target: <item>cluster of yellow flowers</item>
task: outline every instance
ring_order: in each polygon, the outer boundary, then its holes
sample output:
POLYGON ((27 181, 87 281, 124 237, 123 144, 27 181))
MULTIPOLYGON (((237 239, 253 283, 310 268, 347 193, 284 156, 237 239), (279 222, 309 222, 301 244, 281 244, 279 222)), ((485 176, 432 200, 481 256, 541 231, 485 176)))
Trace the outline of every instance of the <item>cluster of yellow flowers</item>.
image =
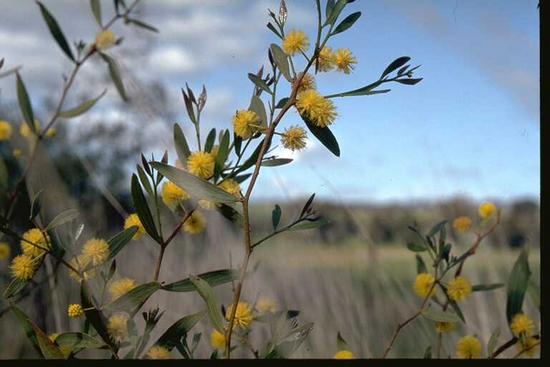
POLYGON ((527 355, 532 356, 536 353, 536 347, 539 343, 537 339, 533 336, 535 329, 535 325, 530 317, 523 313, 519 313, 514 316, 510 325, 510 328, 513 334, 519 341, 518 348, 526 353, 527 355))
POLYGON ((24 233, 20 243, 22 251, 22 254, 15 257, 12 261, 10 268, 12 274, 15 278, 23 280, 30 280, 34 275, 40 262, 40 258, 51 248, 49 235, 37 228, 33 228, 24 233))
MULTIPOLYGON (((472 226, 472 221, 470 217, 466 216, 460 216, 453 220, 453 227, 457 232, 462 233, 468 232, 472 226)), ((496 205, 490 202, 484 202, 479 206, 478 211, 479 216, 483 220, 487 220, 491 218, 496 214, 497 210, 496 205)))

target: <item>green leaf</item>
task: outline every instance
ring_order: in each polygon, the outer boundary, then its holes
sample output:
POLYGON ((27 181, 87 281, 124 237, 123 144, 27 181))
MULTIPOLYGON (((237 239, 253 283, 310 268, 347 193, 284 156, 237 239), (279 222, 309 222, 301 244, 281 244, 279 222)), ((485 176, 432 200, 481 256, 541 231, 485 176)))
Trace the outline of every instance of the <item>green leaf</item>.
POLYGON ((404 56, 396 59, 389 64, 382 74, 380 78, 381 79, 382 79, 389 74, 394 71, 406 64, 411 58, 406 56, 404 56))
POLYGON ((137 176, 133 173, 131 184, 131 192, 134 205, 137 214, 146 231, 154 240, 160 244, 162 240, 157 232, 157 231, 151 212, 138 180, 137 176))
MULTIPOLYGON (((212 287, 228 283, 238 279, 239 274, 237 270, 229 269, 220 270, 212 271, 197 275, 206 282, 212 287)), ((185 278, 185 279, 162 286, 162 290, 173 292, 190 292, 195 291, 195 287, 193 285, 190 278, 185 278)))
POLYGON ((135 19, 127 18, 128 23, 132 24, 144 29, 157 33, 160 31, 155 27, 151 25, 140 20, 135 19))
POLYGON ((173 129, 175 148, 179 159, 183 166, 186 166, 187 158, 191 155, 190 150, 187 142, 183 132, 179 124, 175 123, 173 129))
POLYGON ((182 337, 185 337, 188 332, 206 315, 206 311, 204 310, 197 313, 185 316, 177 321, 168 328, 157 341, 155 344, 156 345, 162 346, 171 351, 180 341, 182 337))
POLYGON ((425 350, 423 357, 423 359, 432 359, 432 347, 430 346, 428 346, 425 350))
POLYGON ((100 55, 103 59, 108 65, 109 72, 112 80, 119 94, 124 101, 128 101, 128 99, 124 85, 117 62, 110 56, 104 53, 100 53, 100 55))
POLYGON ((501 283, 496 283, 492 284, 485 284, 475 285, 472 287, 472 291, 474 292, 481 291, 488 291, 500 288, 505 286, 505 284, 501 283))
POLYGON ((79 216, 79 211, 75 209, 69 209, 64 211, 59 214, 49 223, 45 229, 45 231, 47 231, 55 228, 59 226, 75 219, 79 216))
POLYGON ((89 110, 105 95, 106 91, 105 89, 99 96, 93 99, 85 101, 76 107, 73 108, 69 110, 60 112, 60 116, 64 118, 71 118, 76 117, 83 114, 89 110))
POLYGON ((429 307, 421 313, 423 316, 431 320, 438 322, 450 322, 455 323, 461 321, 457 314, 449 310, 445 312, 441 310, 437 309, 433 307, 429 307))
POLYGON ((34 330, 41 353, 45 359, 65 359, 65 358, 59 347, 54 344, 50 339, 34 322, 29 319, 26 320, 34 330))
POLYGON ((332 7, 329 14, 327 14, 327 17, 325 22, 324 25, 330 25, 334 24, 342 11, 347 4, 349 0, 338 0, 334 6, 332 6, 332 7))
POLYGON ((157 282, 150 282, 138 286, 134 288, 125 294, 104 306, 104 309, 111 310, 129 310, 141 303, 145 301, 158 290, 161 289, 161 285, 157 282))
POLYGON ((24 289, 24 287, 29 283, 27 282, 29 281, 16 278, 15 278, 11 280, 11 281, 4 291, 4 297, 6 298, 10 298, 16 295, 24 289))
POLYGON ((322 218, 318 219, 320 220, 312 221, 303 221, 295 225, 288 229, 290 231, 304 230, 313 229, 320 227, 329 223, 328 219, 322 218))
POLYGON ((207 306, 207 310, 209 318, 213 325, 215 329, 222 333, 224 333, 223 321, 220 313, 220 309, 219 304, 215 296, 211 287, 208 282, 196 276, 190 276, 189 278, 199 294, 203 299, 207 306))
POLYGON ((85 333, 75 332, 69 332, 58 335, 55 339, 55 344, 59 345, 60 347, 64 347, 70 350, 74 353, 76 353, 84 349, 103 349, 109 347, 104 342, 92 336, 85 333))
POLYGON ((9 180, 7 167, 6 167, 4 159, 0 156, 0 193, 2 193, 2 194, 7 190, 8 186, 8 182, 9 180))
POLYGON ((432 228, 428 234, 428 236, 432 237, 434 236, 441 231, 446 226, 447 222, 447 220, 443 220, 432 227, 432 228))
POLYGON ((334 30, 331 35, 335 35, 343 32, 352 27, 355 22, 360 18, 361 14, 361 12, 356 12, 347 16, 334 30))
POLYGON ((276 230, 280 222, 281 217, 282 213, 280 206, 277 204, 276 204, 272 212, 272 221, 273 229, 276 230))
POLYGON ((264 104, 261 99, 257 96, 253 95, 250 103, 249 110, 253 111, 254 112, 259 116, 261 121, 260 125, 266 126, 267 124, 267 115, 264 104))
POLYGON ((241 226, 243 222, 243 218, 241 214, 235 209, 229 205, 223 204, 221 204, 216 206, 217 211, 224 217, 233 223, 239 226, 241 226))
POLYGON ((138 230, 136 226, 129 228, 122 231, 113 236, 112 238, 107 241, 109 245, 109 256, 107 261, 114 259, 118 253, 121 251, 124 246, 130 242, 135 234, 138 230))
POLYGON ((231 203, 240 200, 236 197, 227 193, 221 189, 205 180, 175 167, 158 162, 153 162, 150 164, 168 179, 188 192, 192 198, 199 200, 204 199, 212 202, 231 203))
POLYGON ((522 307, 525 294, 531 273, 528 262, 528 253, 525 249, 521 251, 514 265, 509 278, 507 286, 507 297, 506 314, 508 322, 510 323, 515 315, 522 312, 522 307))
POLYGON ((428 272, 427 269, 426 265, 424 261, 421 256, 417 254, 415 257, 416 259, 416 264, 417 274, 426 273, 428 272))
POLYGON ((273 33, 281 39, 283 39, 282 35, 279 33, 271 23, 268 23, 267 26, 267 28, 273 32, 273 33))
POLYGON ((262 79, 256 75, 251 73, 248 73, 248 78, 252 81, 255 86, 262 90, 263 90, 269 94, 272 94, 272 92, 266 82, 262 79))
POLYGON ((328 127, 321 128, 316 126, 305 116, 301 116, 306 125, 312 134, 330 151, 335 155, 339 157, 340 155, 340 149, 338 143, 336 139, 328 127))
POLYGON ((497 328, 491 335, 487 345, 487 352, 488 356, 491 356, 492 355, 494 350, 496 347, 499 338, 501 333, 500 328, 497 328))
POLYGON ((92 12, 93 15, 97 22, 99 26, 102 26, 101 11, 101 5, 100 0, 90 0, 90 4, 92 12))
POLYGON ((84 310, 86 319, 94 328, 103 341, 111 347, 115 351, 118 349, 111 339, 106 326, 107 325, 107 321, 103 313, 94 306, 91 301, 87 287, 85 281, 81 281, 81 305, 84 310))
POLYGON ((226 130, 222 136, 217 155, 216 156, 215 166, 214 173, 215 178, 217 179, 222 171, 223 168, 229 154, 229 150, 230 138, 229 130, 226 130))
POLYGON ((397 82, 401 84, 410 85, 415 85, 424 79, 422 78, 410 78, 406 79, 400 79, 394 80, 397 82))
POLYGON ((251 155, 249 157, 242 165, 240 168, 235 171, 234 175, 244 171, 249 168, 255 165, 258 159, 261 149, 263 145, 263 139, 258 145, 251 155))
POLYGON ((204 148, 204 151, 209 152, 211 152, 212 148, 213 148, 216 136, 216 129, 214 128, 212 128, 207 136, 204 148))
POLYGON ((462 322, 464 323, 466 322, 462 310, 461 310, 459 305, 453 300, 451 300, 447 297, 448 300, 450 305, 462 322))
POLYGON ((37 3, 39 6, 43 17, 47 25, 52 36, 53 36, 57 43, 63 51, 72 61, 76 61, 71 50, 69 45, 63 33, 56 20, 47 9, 43 4, 37 1, 37 3))
POLYGON ((284 52, 279 46, 275 44, 271 44, 270 48, 273 56, 273 58, 277 67, 288 82, 292 82, 288 60, 288 56, 284 52))
POLYGON ((372 83, 364 87, 349 91, 325 96, 325 98, 343 97, 356 96, 360 96, 380 94, 386 93, 390 91, 390 89, 380 90, 374 91, 375 88, 382 84, 381 80, 372 83))
POLYGON ((410 251, 417 252, 422 252, 427 250, 427 247, 423 244, 411 243, 407 243, 407 247, 410 251))
POLYGON ((349 350, 348 344, 347 343, 338 330, 337 337, 337 346, 338 350, 349 350))
POLYGON ((280 109, 282 108, 288 103, 289 99, 290 98, 285 97, 285 98, 280 99, 277 103, 275 107, 276 109, 280 109))
POLYGON ((32 107, 30 99, 23 81, 18 73, 16 73, 16 87, 18 102, 21 111, 24 119, 27 124, 32 132, 36 132, 36 127, 34 123, 34 116, 32 107))
POLYGON ((21 309, 14 305, 11 305, 11 309, 15 316, 18 321, 24 330, 27 337, 31 342, 36 351, 40 354, 42 353, 39 345, 37 336, 35 331, 30 322, 28 317, 21 309))
POLYGON ((272 167, 284 165, 291 163, 293 160, 294 159, 286 158, 272 158, 274 159, 269 159, 262 161, 261 166, 268 167, 272 167))
POLYGON ((138 173, 140 183, 145 189, 150 196, 154 196, 154 194, 153 189, 146 173, 143 168, 139 165, 136 165, 136 169, 138 173))

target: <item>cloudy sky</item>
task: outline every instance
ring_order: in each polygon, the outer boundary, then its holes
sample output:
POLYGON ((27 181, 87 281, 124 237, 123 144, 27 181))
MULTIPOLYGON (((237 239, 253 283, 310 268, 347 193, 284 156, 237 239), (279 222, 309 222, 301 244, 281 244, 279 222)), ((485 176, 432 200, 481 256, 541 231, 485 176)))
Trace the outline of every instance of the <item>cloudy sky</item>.
MULTIPOLYGON (((363 15, 351 30, 334 38, 330 46, 351 48, 359 62, 352 75, 331 73, 319 76, 318 87, 323 93, 330 94, 363 86, 375 80, 390 61, 404 55, 412 57, 414 63, 422 65, 417 74, 425 79, 417 86, 393 85, 389 94, 335 100, 340 115, 332 129, 339 141, 342 153, 340 158, 334 157, 316 141, 310 140, 306 151, 296 154, 279 150, 280 155, 296 158, 293 164, 275 169, 266 169, 257 187, 257 196, 265 198, 291 198, 315 192, 323 198, 369 201, 408 201, 420 199, 437 200, 460 195, 480 200, 489 199, 509 200, 526 196, 538 199, 540 189, 539 68, 539 27, 537 1, 419 0, 359 0, 348 6, 346 13, 359 10, 363 15)), ((209 97, 205 115, 205 127, 228 127, 235 109, 246 108, 250 97, 251 85, 245 75, 266 62, 266 48, 277 38, 265 28, 268 8, 278 9, 278 0, 144 0, 139 12, 140 18, 161 29, 159 35, 122 25, 115 28, 116 33, 124 37, 124 43, 111 53, 121 61, 122 68, 141 80, 160 80, 165 86, 179 121, 191 133, 191 126, 185 115, 179 88, 187 83, 196 91, 205 83, 209 97)), ((58 92, 62 74, 67 72, 69 64, 51 38, 34 1, 0 0, 0 57, 6 57, 5 69, 22 64, 22 74, 35 101, 58 92)), ((93 40, 97 27, 90 13, 87 1, 45 0, 45 4, 57 18, 70 39, 93 40)), ((313 39, 316 15, 313 0, 287 0, 289 28, 304 29, 313 39)), ((128 121, 129 132, 155 125, 154 144, 143 148, 145 152, 171 146, 171 123, 145 111, 143 121, 128 121)), ((114 88, 109 86, 107 98, 91 112, 98 116, 123 115, 114 88)), ((0 96, 5 102, 13 99, 13 79, 0 79, 0 96)), ((284 126, 300 122, 297 113, 291 112, 284 122, 284 126)), ((111 0, 103 0, 105 17, 111 12, 111 0)), ((96 88, 99 95, 103 87, 77 84, 77 88, 96 88)), ((126 80, 130 93, 139 94, 132 86, 131 80, 126 80)), ((79 122, 75 119, 73 133, 79 132, 79 122)), ((96 72, 93 64, 84 73, 96 72)))

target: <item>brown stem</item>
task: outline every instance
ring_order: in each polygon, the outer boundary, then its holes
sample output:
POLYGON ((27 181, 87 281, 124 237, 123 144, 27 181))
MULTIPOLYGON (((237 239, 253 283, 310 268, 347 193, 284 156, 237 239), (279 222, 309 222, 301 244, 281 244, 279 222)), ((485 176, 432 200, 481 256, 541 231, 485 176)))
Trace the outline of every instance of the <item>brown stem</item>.
POLYGON ((163 258, 165 251, 166 247, 165 245, 161 245, 161 247, 160 252, 158 257, 156 266, 153 280, 156 282, 158 280, 161 267, 163 258))
MULTIPOLYGON (((508 349, 513 346, 518 342, 518 338, 514 337, 513 338, 506 342, 498 348, 491 354, 490 358, 493 359, 508 349)), ((534 338, 536 339, 540 339, 540 335, 535 335, 534 338)), ((529 349, 523 350, 522 350, 520 354, 526 351, 530 350, 530 347, 529 349)), ((515 358, 520 355, 517 355, 515 358)), ((534 347, 537 345, 533 346, 534 347)))

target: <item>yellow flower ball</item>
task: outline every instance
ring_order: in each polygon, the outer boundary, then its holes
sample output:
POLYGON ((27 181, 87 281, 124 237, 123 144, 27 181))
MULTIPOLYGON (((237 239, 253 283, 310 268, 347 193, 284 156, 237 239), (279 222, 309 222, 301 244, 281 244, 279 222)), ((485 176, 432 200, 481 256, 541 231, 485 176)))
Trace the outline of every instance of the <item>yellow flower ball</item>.
POLYGON ((212 177, 214 173, 215 162, 214 158, 210 153, 206 152, 199 152, 201 151, 192 153, 188 158, 187 163, 187 168, 190 173, 194 175, 204 179, 208 179, 212 177))
POLYGON ((482 219, 486 219, 492 217, 496 212, 497 210, 496 205, 490 202, 485 202, 480 205, 479 210, 479 214, 482 219))
POLYGON ((186 191, 170 181, 167 181, 163 186, 162 192, 161 196, 163 201, 166 206, 172 210, 174 210, 182 203, 190 198, 190 195, 186 191))
POLYGON ((57 130, 54 128, 49 128, 46 133, 45 136, 47 138, 55 138, 53 137, 57 136, 57 130))
POLYGON ((101 264, 106 261, 109 255, 109 245, 105 240, 101 239, 94 238, 87 241, 84 245, 82 251, 83 258, 89 261, 93 266, 97 266, 101 264))
POLYGON ((79 304, 71 304, 68 306, 68 310, 67 312, 69 317, 74 318, 78 318, 84 315, 84 311, 81 305, 79 304))
POLYGON ((465 336, 458 341, 457 346, 457 356, 462 359, 477 359, 481 357, 482 347, 479 339, 474 336, 465 336))
POLYGON ((350 74, 353 69, 355 64, 358 64, 356 59, 348 48, 341 48, 336 51, 334 55, 334 60, 337 70, 345 73, 346 74, 350 74))
POLYGON ((42 255, 45 253, 45 249, 51 249, 49 235, 37 228, 32 228, 24 233, 22 236, 22 239, 20 243, 23 253, 33 257, 37 257, 42 255))
POLYGON ((15 149, 13 149, 12 153, 15 158, 20 158, 18 157, 22 156, 22 150, 17 148, 15 149))
MULTIPOLYGON (((28 138, 34 135, 34 133, 33 132, 25 121, 22 121, 20 127, 19 131, 21 136, 28 138)), ((34 124, 36 133, 40 132, 41 125, 39 120, 35 119, 34 124)))
POLYGON ((217 330, 213 330, 210 336, 210 338, 211 346, 215 349, 221 350, 225 348, 226 339, 224 334, 220 332, 217 330))
POLYGON ((469 217, 465 216, 461 216, 456 218, 453 222, 453 228, 459 232, 463 233, 469 231, 472 225, 472 221, 469 217))
POLYGON ((525 338, 521 338, 519 343, 517 345, 518 352, 522 352, 522 355, 526 355, 530 357, 534 357, 536 354, 539 348, 540 342, 539 340, 533 337, 527 337, 525 338))
POLYGON ((460 276, 451 280, 448 285, 447 292, 450 299, 459 302, 466 300, 470 296, 472 292, 472 288, 471 284, 467 278, 460 276))
POLYGON ((255 112, 247 110, 239 110, 233 118, 233 125, 235 134, 243 139, 248 139, 254 135, 255 133, 259 131, 258 127, 261 122, 260 118, 255 112))
POLYGON ((2 120, 0 120, 0 141, 5 141, 10 139, 13 131, 11 124, 6 121, 2 120))
MULTIPOLYGON (((239 302, 237 305, 235 314, 234 325, 241 328, 245 329, 249 327, 253 321, 254 317, 253 318, 252 310, 247 302, 239 302)), ((233 309, 233 305, 230 305, 226 310, 226 315, 225 313, 226 320, 230 320, 233 309)))
POLYGON ((317 91, 312 89, 301 92, 297 96, 296 107, 301 115, 309 118, 314 125, 323 128, 333 123, 337 115, 335 107, 332 101, 324 97, 317 91))
POLYGON ((419 297, 425 298, 431 296, 435 293, 435 287, 433 287, 434 281, 435 283, 435 278, 431 274, 427 273, 421 273, 416 276, 414 286, 414 290, 419 297))
POLYGON ((4 242, 0 242, 0 260, 5 260, 9 258, 11 253, 11 250, 10 245, 4 242))
POLYGON ((107 324, 107 329, 109 334, 115 341, 120 342, 127 338, 128 334, 128 329, 127 324, 129 317, 124 314, 117 314, 110 317, 107 324))
POLYGON ((456 329, 456 324, 451 322, 436 322, 436 325, 435 325, 437 333, 445 333, 450 332, 456 329))
POLYGON ((115 281, 110 285, 108 290, 110 295, 113 300, 118 298, 127 293, 133 289, 137 286, 135 280, 128 278, 122 278, 115 281))
POLYGON ((31 279, 34 275, 36 271, 37 264, 36 259, 28 255, 24 254, 18 256, 13 259, 10 268, 12 275, 16 278, 22 280, 27 280, 31 279))
POLYGON ((291 30, 286 36, 283 41, 283 51, 288 55, 292 56, 299 52, 305 52, 309 47, 309 40, 307 36, 304 32, 295 30, 291 30))
POLYGON ((225 179, 222 183, 218 184, 218 187, 230 194, 237 197, 240 197, 240 193, 241 189, 239 184, 236 180, 232 179, 225 179))
POLYGON ((201 213, 194 211, 187 219, 184 223, 182 228, 186 232, 190 234, 197 234, 201 233, 205 230, 206 226, 206 221, 201 213))
POLYGON ((301 127, 295 126, 291 126, 285 130, 282 136, 281 141, 284 148, 294 151, 299 150, 297 151, 304 149, 306 146, 307 134, 305 130, 301 127))
POLYGON ((171 354, 169 350, 164 347, 156 345, 156 346, 151 347, 146 355, 148 359, 169 359, 171 358, 171 354))
POLYGON ((347 350, 340 350, 334 355, 334 359, 353 359, 355 358, 353 353, 351 351, 347 350))
POLYGON ((534 330, 535 326, 533 320, 523 313, 519 313, 514 316, 510 325, 511 330, 514 336, 519 338, 522 337, 526 337, 531 336, 534 330))
POLYGON ((96 35, 95 44, 96 49, 101 50, 105 50, 115 45, 116 41, 116 37, 114 33, 110 30, 105 30, 101 31, 96 35))
POLYGON ((318 60, 318 71, 323 72, 327 72, 331 70, 335 67, 335 55, 330 47, 324 46, 319 53, 318 60))
POLYGON ((277 310, 277 306, 275 301, 269 298, 260 298, 257 303, 256 306, 257 310, 261 313, 265 314, 266 313, 275 313, 277 310))
POLYGON ((132 227, 137 227, 137 232, 134 234, 133 239, 137 240, 138 239, 145 233, 145 230, 137 214, 135 213, 134 213, 130 215, 125 219, 124 228, 125 230, 128 229, 132 227))
MULTIPOLYGON (((298 87, 298 93, 307 90, 312 89, 316 89, 316 83, 315 79, 313 75, 309 73, 306 73, 301 79, 300 83, 298 87)), ((301 72, 297 78, 298 80, 303 73, 302 74, 301 72)))

